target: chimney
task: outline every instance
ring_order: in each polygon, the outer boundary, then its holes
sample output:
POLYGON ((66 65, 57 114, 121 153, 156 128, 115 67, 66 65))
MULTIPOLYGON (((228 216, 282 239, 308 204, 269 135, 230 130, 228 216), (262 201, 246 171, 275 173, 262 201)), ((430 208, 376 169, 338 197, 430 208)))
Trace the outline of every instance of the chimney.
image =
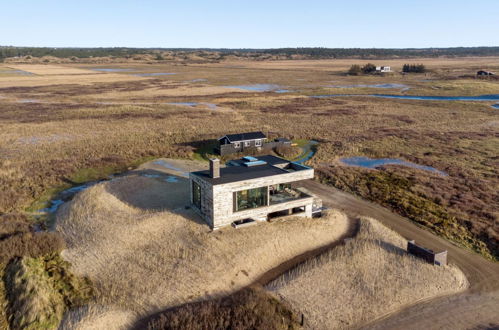
POLYGON ((220 160, 217 158, 212 158, 209 160, 210 166, 210 177, 213 178, 219 178, 220 176, 220 160))

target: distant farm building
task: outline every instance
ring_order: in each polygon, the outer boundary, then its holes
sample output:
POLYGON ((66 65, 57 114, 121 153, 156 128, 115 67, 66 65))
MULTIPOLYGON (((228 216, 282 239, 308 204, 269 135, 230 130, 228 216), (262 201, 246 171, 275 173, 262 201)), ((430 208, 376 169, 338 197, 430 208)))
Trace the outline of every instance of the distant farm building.
POLYGON ((269 150, 279 146, 291 146, 291 141, 284 138, 279 138, 273 141, 267 141, 266 135, 260 131, 252 132, 232 134, 228 134, 218 139, 218 146, 215 150, 215 153, 222 156, 235 153, 243 152, 249 149, 261 150, 265 149, 269 150))
POLYGON ((481 70, 479 71, 477 71, 477 76, 491 76, 496 75, 493 72, 481 70))
POLYGON ((408 241, 407 248, 407 252, 428 262, 435 265, 447 265, 447 251, 436 253, 434 251, 425 248, 416 244, 414 240, 408 241))
POLYGON ((376 68, 376 72, 379 73, 384 73, 391 72, 391 67, 389 66, 377 66, 376 68))

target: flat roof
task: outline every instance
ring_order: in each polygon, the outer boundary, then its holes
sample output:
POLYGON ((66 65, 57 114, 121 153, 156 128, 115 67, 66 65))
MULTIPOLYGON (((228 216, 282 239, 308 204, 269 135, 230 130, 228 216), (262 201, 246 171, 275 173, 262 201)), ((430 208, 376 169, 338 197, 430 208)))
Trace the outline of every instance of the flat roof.
MULTIPOLYGON (((209 170, 192 172, 190 173, 199 177, 213 185, 223 184, 241 181, 282 174, 291 173, 287 170, 282 168, 288 164, 292 164, 292 162, 286 160, 272 155, 268 155, 255 157, 264 163, 260 165, 250 166, 244 166, 245 160, 241 159, 231 161, 234 165, 220 168, 220 177, 216 178, 211 178, 209 170)), ((303 167, 303 170, 308 169, 307 167, 296 164, 291 165, 296 166, 303 167)))

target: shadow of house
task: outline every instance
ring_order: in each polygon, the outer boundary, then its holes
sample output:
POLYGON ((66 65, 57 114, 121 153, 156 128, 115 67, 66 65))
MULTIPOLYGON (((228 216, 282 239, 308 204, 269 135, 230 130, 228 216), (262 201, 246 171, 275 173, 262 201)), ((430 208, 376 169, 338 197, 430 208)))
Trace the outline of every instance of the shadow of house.
POLYGON ((207 225, 190 207, 189 190, 189 179, 181 176, 151 169, 143 170, 134 171, 115 180, 109 182, 106 186, 106 191, 128 205, 145 211, 160 212, 167 211, 184 217, 199 224, 207 225))

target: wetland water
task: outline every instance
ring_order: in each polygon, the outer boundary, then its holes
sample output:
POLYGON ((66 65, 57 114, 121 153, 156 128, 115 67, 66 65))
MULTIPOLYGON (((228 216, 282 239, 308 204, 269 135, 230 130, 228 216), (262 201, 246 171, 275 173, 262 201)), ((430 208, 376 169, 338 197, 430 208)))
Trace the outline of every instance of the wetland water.
POLYGON ((348 158, 341 158, 340 161, 344 164, 350 166, 354 166, 375 169, 381 166, 386 165, 398 165, 410 167, 422 170, 429 171, 440 174, 440 175, 447 176, 447 173, 444 172, 429 166, 421 165, 395 158, 383 158, 375 159, 367 157, 352 157, 348 158))
POLYGON ((236 85, 224 86, 222 87, 230 88, 234 88, 241 89, 249 91, 266 92, 272 91, 278 93, 285 93, 290 91, 286 89, 282 89, 282 87, 278 85, 272 84, 253 84, 251 85, 236 85))
POLYGON ((177 73, 161 72, 154 72, 152 73, 138 73, 133 75, 138 76, 145 77, 152 76, 159 76, 170 75, 174 75, 177 73))
POLYGON ((198 105, 202 105, 207 107, 209 109, 214 110, 218 109, 218 106, 216 104, 203 102, 173 102, 171 103, 167 103, 167 104, 179 106, 192 107, 197 107, 198 105))
POLYGON ((499 101, 499 94, 493 94, 473 96, 428 96, 406 95, 377 94, 326 94, 324 95, 314 95, 310 97, 317 98, 340 97, 362 96, 384 98, 398 99, 421 100, 449 101, 499 101))

